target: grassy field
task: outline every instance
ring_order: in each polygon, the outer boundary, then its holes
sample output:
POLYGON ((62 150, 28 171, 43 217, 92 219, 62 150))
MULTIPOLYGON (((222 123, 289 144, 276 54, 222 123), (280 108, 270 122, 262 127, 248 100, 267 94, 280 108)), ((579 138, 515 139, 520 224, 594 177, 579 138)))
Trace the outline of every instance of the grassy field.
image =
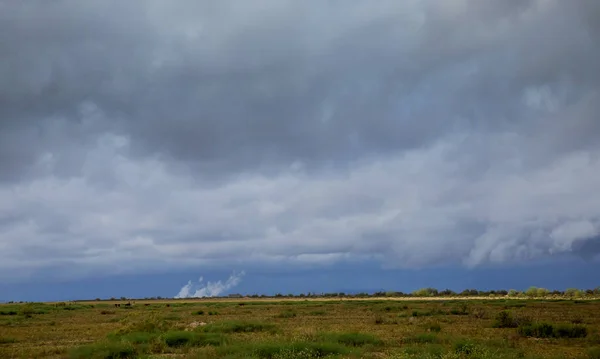
POLYGON ((413 300, 285 299, 281 300, 255 299, 177 301, 135 301, 131 307, 122 302, 33 303, 0 305, 0 358, 333 358, 579 358, 600 359, 600 301, 595 300, 445 299, 436 300, 413 300))

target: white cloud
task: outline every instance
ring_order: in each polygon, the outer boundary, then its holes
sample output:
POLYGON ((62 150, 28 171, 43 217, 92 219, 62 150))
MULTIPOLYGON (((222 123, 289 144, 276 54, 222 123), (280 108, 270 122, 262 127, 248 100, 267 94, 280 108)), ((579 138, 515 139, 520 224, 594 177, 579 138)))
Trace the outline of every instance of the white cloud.
POLYGON ((235 1, 129 1, 114 12, 116 2, 60 0, 35 7, 18 1, 4 2, 0 17, 0 51, 8 57, 0 65, 0 98, 0 276, 24 278, 42 271, 46 276, 136 272, 215 267, 234 268, 263 263, 291 266, 317 266, 342 261, 375 259, 387 266, 419 267, 442 263, 460 263, 469 266, 566 255, 588 247, 580 243, 597 236, 600 228, 600 175, 599 114, 600 92, 598 30, 598 2, 526 1, 408 1, 384 0, 375 2, 265 0, 251 4, 235 1))
MULTIPOLYGON (((0 212, 17 214, 11 225, 1 227, 2 247, 0 265, 5 273, 26 269, 39 269, 63 263, 78 267, 97 266, 107 271, 132 271, 163 267, 174 268, 271 262, 324 264, 354 258, 379 258, 387 265, 410 267, 460 261, 472 266, 488 262, 503 262, 570 252, 572 241, 597 236, 600 217, 600 203, 593 194, 600 189, 600 151, 574 152, 557 158, 546 165, 530 168, 516 164, 517 156, 513 150, 523 145, 522 137, 511 137, 510 148, 495 135, 483 141, 478 137, 449 137, 433 146, 375 160, 358 162, 347 170, 309 173, 298 169, 269 177, 253 174, 246 174, 215 187, 195 183, 192 177, 171 171, 159 159, 131 160, 120 141, 100 142, 96 151, 107 152, 106 145, 121 149, 101 161, 86 162, 86 173, 94 173, 95 166, 112 170, 113 187, 96 186, 88 177, 63 179, 48 176, 14 186, 0 186, 0 212), (503 144, 499 150, 507 156, 496 155, 486 171, 473 174, 469 169, 473 161, 479 161, 494 142, 503 144)), ((88 157, 95 158, 95 150, 88 157)))

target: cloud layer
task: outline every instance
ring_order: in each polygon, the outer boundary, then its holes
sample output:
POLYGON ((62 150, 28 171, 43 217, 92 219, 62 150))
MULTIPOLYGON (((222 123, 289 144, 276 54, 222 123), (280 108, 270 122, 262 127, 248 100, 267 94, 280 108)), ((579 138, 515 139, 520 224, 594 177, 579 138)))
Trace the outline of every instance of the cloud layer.
POLYGON ((502 1, 380 1, 376 2, 263 0, 251 4, 240 1, 86 1, 65 0, 50 2, 0 2, 0 101, 0 272, 30 276, 40 271, 83 274, 254 264, 319 265, 338 261, 374 259, 389 267, 417 267, 457 263, 468 266, 552 258, 574 254, 591 260, 598 253, 600 237, 600 118, 600 3, 590 0, 568 3, 556 0, 502 1))

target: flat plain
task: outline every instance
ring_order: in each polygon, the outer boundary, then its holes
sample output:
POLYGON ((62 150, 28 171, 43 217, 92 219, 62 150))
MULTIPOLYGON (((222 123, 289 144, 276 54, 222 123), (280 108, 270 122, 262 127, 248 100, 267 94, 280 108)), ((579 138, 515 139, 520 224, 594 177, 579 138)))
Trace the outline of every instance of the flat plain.
POLYGON ((317 299, 262 299, 240 298, 228 299, 126 301, 94 301, 59 303, 0 304, 0 358, 265 358, 269 359, 300 358, 557 358, 600 359, 600 300, 441 298, 434 300, 422 298, 317 299))

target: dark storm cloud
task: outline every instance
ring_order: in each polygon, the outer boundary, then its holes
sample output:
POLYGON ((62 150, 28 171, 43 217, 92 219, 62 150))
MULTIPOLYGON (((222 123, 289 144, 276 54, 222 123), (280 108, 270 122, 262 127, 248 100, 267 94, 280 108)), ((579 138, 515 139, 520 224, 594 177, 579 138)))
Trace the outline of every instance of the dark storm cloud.
POLYGON ((175 264, 233 260, 243 254, 255 261, 294 259, 319 262, 369 255, 395 265, 420 266, 442 261, 462 261, 469 265, 539 257, 574 251, 600 232, 600 205, 589 196, 599 188, 600 46, 600 5, 595 1, 562 2, 555 0, 503 1, 255 1, 65 1, 0 1, 0 239, 0 245, 13 257, 2 266, 44 267, 37 255, 54 244, 62 254, 55 261, 73 260, 86 269, 133 258, 142 267, 157 260, 175 264))

